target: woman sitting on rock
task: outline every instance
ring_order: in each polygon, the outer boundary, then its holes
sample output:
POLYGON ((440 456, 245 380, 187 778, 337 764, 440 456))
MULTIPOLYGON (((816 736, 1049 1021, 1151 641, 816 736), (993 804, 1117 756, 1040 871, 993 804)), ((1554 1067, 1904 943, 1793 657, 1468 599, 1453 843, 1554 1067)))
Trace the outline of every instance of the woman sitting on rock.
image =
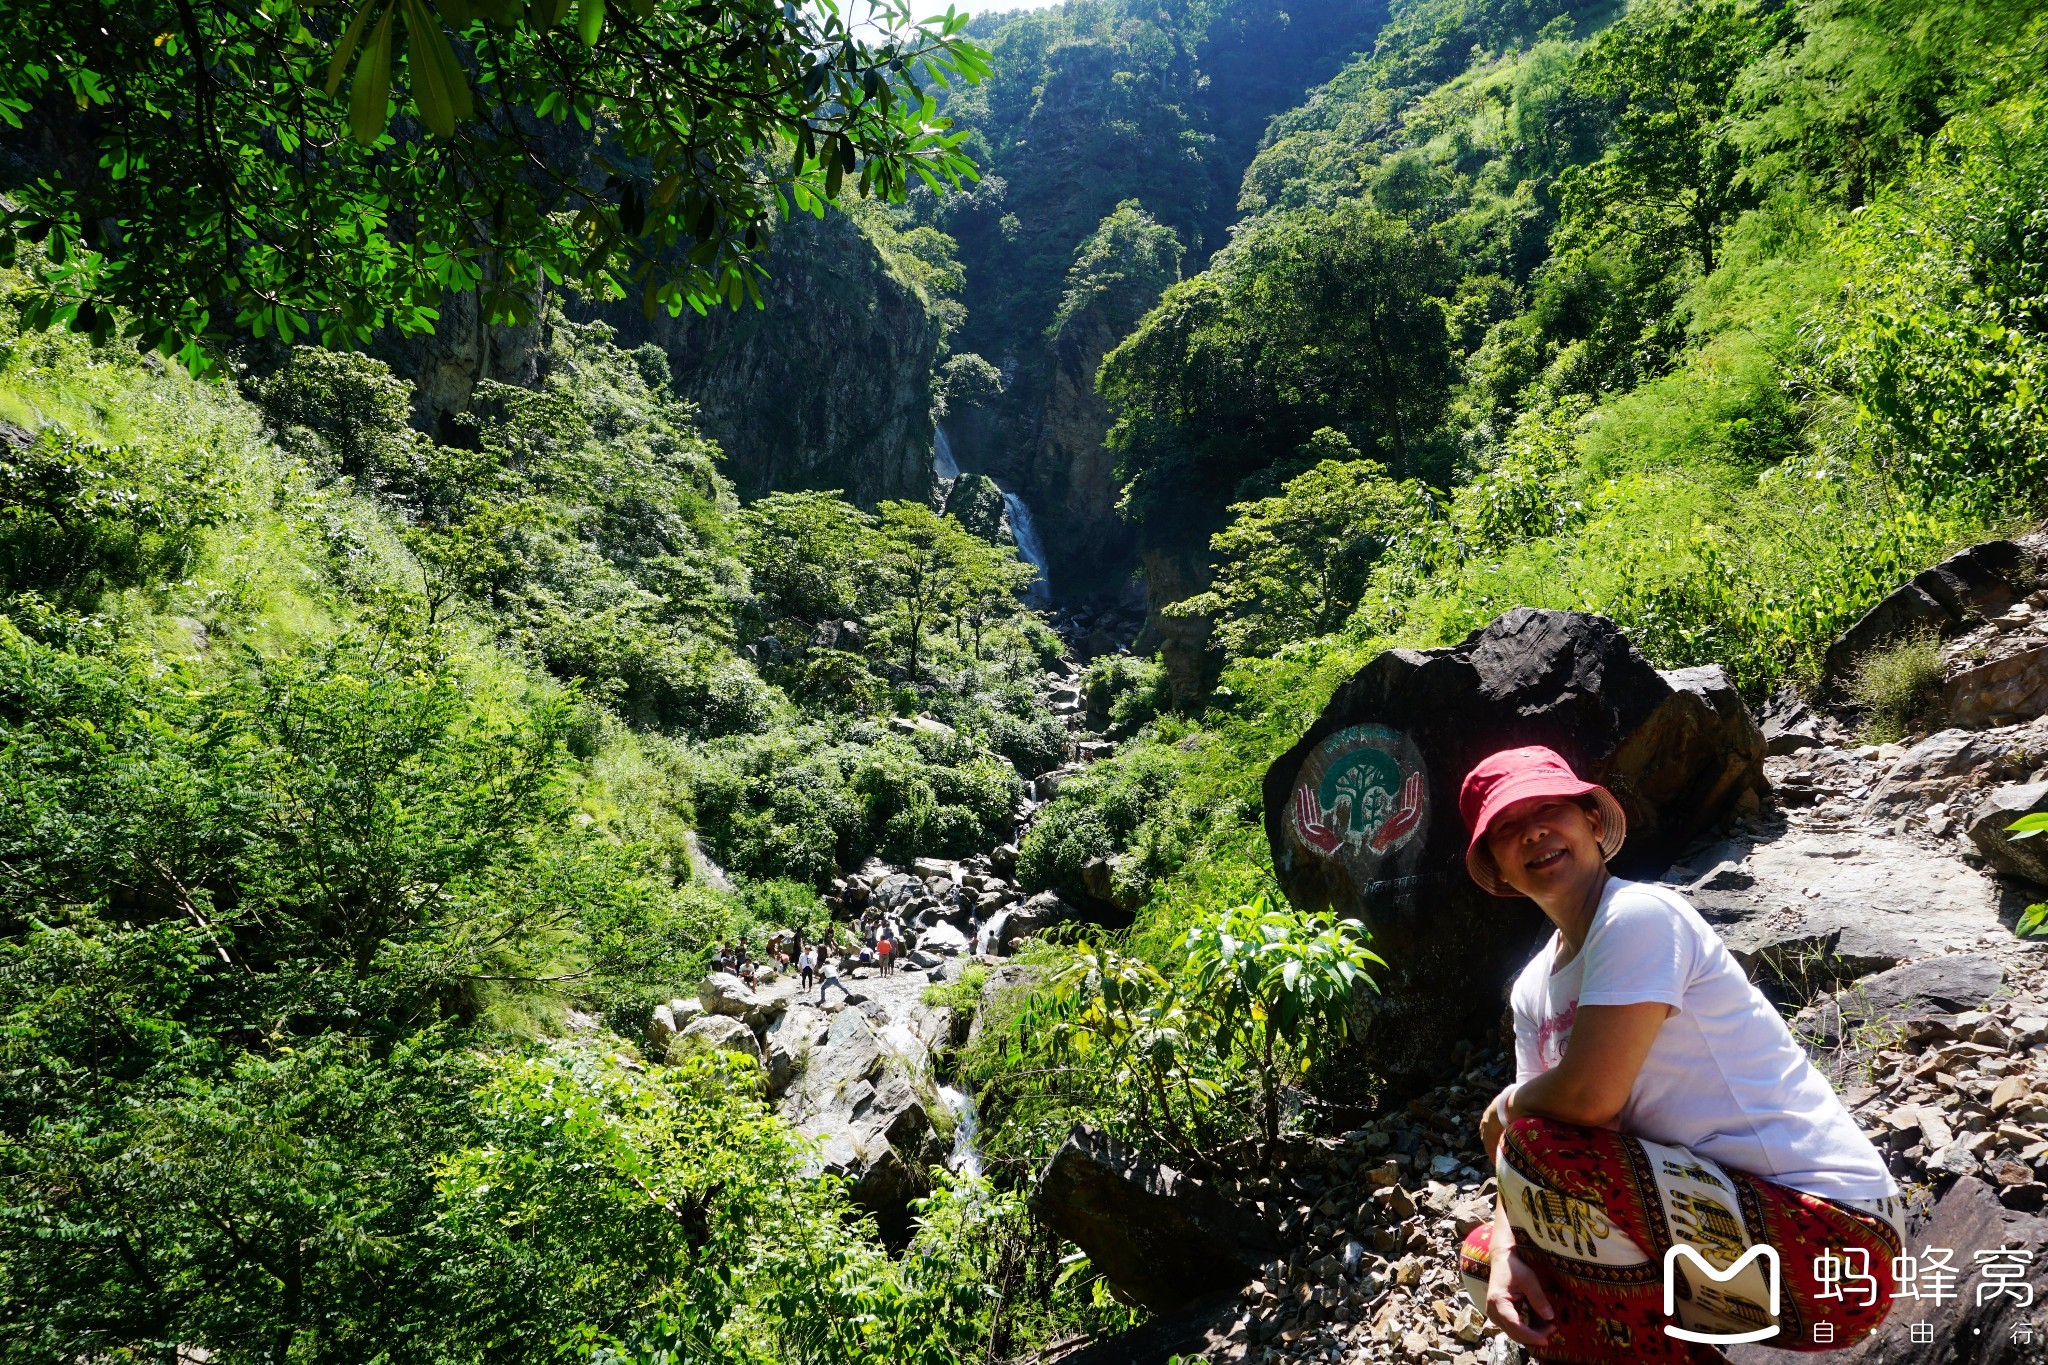
POLYGON ((1545 1361, 1721 1359, 1704 1341, 1764 1340, 1784 1350, 1838 1350, 1874 1332, 1889 1311, 1901 1241, 1897 1188, 1874 1147, 1697 910, 1671 889, 1611 877, 1605 865, 1624 843, 1624 813, 1607 789, 1581 781, 1551 749, 1523 748, 1495 753, 1469 773, 1460 795, 1470 875, 1489 893, 1532 898, 1557 929, 1513 985, 1517 1078, 1487 1108, 1480 1129, 1500 1182, 1494 1221, 1466 1237, 1460 1260, 1467 1291, 1501 1329, 1545 1361), (1666 1316, 1666 1252, 1685 1247, 1671 1266, 1673 1312, 1666 1316), (1751 1248, 1774 1248, 1780 1278, 1774 1282, 1769 1257, 1751 1248))

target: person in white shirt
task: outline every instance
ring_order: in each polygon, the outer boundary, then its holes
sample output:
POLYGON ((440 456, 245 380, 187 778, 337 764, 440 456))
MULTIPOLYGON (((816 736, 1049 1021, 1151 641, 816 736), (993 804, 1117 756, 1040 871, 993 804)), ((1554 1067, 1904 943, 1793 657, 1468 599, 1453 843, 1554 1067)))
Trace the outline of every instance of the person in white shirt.
POLYGON ((1517 1077, 1485 1110, 1480 1132, 1500 1178, 1495 1218, 1468 1235, 1459 1258, 1467 1290, 1492 1321, 1542 1361, 1721 1360, 1716 1344, 1766 1340, 1777 1350, 1842 1349, 1873 1333, 1889 1311, 1901 1236, 1897 1188, 1877 1151, 1710 927, 1677 892, 1612 876, 1605 865, 1625 840, 1624 811, 1607 789, 1580 780, 1553 750, 1534 747, 1500 751, 1475 767, 1462 786, 1459 808, 1471 833, 1467 870, 1490 893, 1532 898, 1556 929, 1512 987, 1517 1077))

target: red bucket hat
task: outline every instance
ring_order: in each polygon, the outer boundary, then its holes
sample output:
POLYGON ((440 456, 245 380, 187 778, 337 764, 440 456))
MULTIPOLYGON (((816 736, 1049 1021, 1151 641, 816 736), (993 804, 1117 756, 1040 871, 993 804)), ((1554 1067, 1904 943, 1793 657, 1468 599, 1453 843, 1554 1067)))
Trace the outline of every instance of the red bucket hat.
POLYGON ((1520 895, 1503 881, 1485 840, 1490 826, 1504 809, 1516 802, 1533 797, 1593 798, 1603 818, 1599 846, 1604 859, 1610 859, 1620 850, 1626 834, 1626 818, 1618 801, 1603 786, 1582 781, 1555 751, 1538 745, 1496 752, 1475 766, 1462 783, 1459 801, 1461 817, 1472 832, 1466 855, 1467 869, 1476 883, 1495 896, 1512 897, 1520 895))

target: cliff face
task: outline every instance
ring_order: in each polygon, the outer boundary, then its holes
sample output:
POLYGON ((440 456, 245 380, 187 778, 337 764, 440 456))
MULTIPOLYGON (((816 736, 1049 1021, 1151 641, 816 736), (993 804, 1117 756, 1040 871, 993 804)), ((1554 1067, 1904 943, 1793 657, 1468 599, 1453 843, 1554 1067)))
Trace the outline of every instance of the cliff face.
MULTIPOLYGON (((604 320, 627 349, 652 342, 667 354, 675 390, 699 405, 701 426, 726 452, 724 467, 743 499, 775 490, 838 489, 867 507, 885 499, 923 500, 931 489, 932 373, 941 327, 916 289, 893 273, 857 224, 836 212, 823 221, 802 217, 783 227, 769 254, 764 308, 645 318, 633 303, 560 299, 561 310, 575 321, 604 320)), ((486 377, 521 386, 537 382, 540 328, 483 326, 473 293, 448 297, 436 333, 421 338, 384 338, 375 352, 417 385, 415 421, 422 429, 451 440, 450 415, 466 410, 478 379, 486 377)))
POLYGON ((883 499, 925 499, 931 487, 932 375, 941 329, 915 288, 894 276, 856 224, 836 212, 822 221, 802 217, 784 226, 769 253, 765 308, 645 318, 631 304, 611 304, 596 312, 617 329, 621 346, 653 342, 668 354, 676 390, 701 405, 701 425, 726 451, 725 468, 743 499, 775 490, 838 489, 867 507, 883 499))
POLYGON ((1127 567, 1132 538, 1115 511, 1120 492, 1114 473, 1114 458, 1102 443, 1110 421, 1109 409, 1095 391, 1095 376, 1104 355, 1120 341, 1143 308, 1126 319, 1112 301, 1104 298, 1072 317, 1052 339, 1049 372, 1044 378, 1037 435, 1026 480, 1027 498, 1040 508, 1048 557, 1077 579, 1102 580, 1127 567))

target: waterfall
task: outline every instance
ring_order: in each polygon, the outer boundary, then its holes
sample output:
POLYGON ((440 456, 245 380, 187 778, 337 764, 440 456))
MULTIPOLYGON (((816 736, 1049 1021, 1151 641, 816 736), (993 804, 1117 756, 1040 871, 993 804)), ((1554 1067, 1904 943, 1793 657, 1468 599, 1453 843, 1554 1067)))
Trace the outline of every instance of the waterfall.
POLYGON ((949 483, 959 478, 961 472, 951 449, 950 441, 942 426, 935 426, 932 466, 935 477, 944 482, 949 483))
POLYGON ((1008 909, 997 911, 981 923, 977 936, 975 948, 976 954, 987 955, 1000 949, 1002 930, 1010 915, 1008 909))
POLYGON ((1041 608, 1051 603, 1044 551, 1028 506, 1017 493, 1005 491, 1003 495, 1013 537, 1020 555, 1038 571, 1037 577, 1025 591, 1025 602, 1028 607, 1041 608))
POLYGON ((952 1113, 956 1121, 953 1148, 946 1164, 955 1174, 976 1177, 983 1175, 983 1160, 978 1148, 978 1113, 973 1097, 952 1086, 940 1086, 937 1090, 938 1097, 952 1113))

